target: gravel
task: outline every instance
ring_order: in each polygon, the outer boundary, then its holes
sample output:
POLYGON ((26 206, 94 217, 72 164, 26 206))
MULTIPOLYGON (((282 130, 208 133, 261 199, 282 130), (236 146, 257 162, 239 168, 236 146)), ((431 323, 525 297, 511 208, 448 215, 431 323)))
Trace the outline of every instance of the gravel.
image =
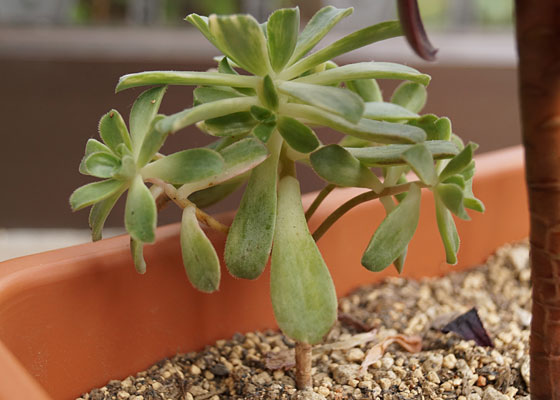
POLYGON ((441 278, 412 281, 400 278, 391 278, 380 284, 361 288, 339 302, 340 310, 360 323, 337 322, 326 339, 326 343, 347 340, 357 333, 360 325, 376 328, 376 340, 349 349, 328 351, 315 357, 312 370, 314 386, 312 391, 295 391, 294 369, 269 371, 265 362, 267 353, 285 351, 295 346, 292 341, 275 331, 236 334, 229 340, 221 340, 199 352, 183 354, 159 362, 147 370, 120 381, 113 380, 102 388, 94 389, 76 400, 147 400, 292 399, 314 400, 331 399, 428 399, 495 400, 528 399, 529 361, 528 352, 531 292, 528 247, 526 242, 503 246, 484 266, 441 278), (444 334, 438 329, 455 315, 476 307, 495 348, 477 346, 473 341, 465 341, 453 333, 444 334), (369 349, 386 337, 398 334, 421 335, 424 349, 416 354, 407 353, 395 344, 391 345, 382 358, 372 364, 364 375, 359 373, 360 365, 369 349))

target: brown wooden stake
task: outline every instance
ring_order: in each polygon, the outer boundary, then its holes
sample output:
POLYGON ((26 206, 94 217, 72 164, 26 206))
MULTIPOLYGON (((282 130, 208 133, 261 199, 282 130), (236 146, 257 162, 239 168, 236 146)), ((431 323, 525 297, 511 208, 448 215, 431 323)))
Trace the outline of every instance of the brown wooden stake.
POLYGON ((531 380, 530 389, 532 399, 560 400, 560 0, 516 0, 516 29, 519 58, 519 83, 523 136, 526 160, 526 175, 529 199, 531 230, 530 236, 533 292, 533 302, 530 346, 531 364, 531 380))
POLYGON ((297 389, 304 390, 312 388, 312 379, 311 375, 312 361, 312 346, 309 344, 300 342, 296 342, 295 352, 296 368, 296 381, 297 389))

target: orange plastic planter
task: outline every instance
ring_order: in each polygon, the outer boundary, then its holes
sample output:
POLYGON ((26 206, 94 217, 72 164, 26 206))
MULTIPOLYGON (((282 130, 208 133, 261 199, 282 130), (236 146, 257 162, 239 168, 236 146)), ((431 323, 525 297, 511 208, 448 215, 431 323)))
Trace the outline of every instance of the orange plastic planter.
MULTIPOLYGON (((129 255, 128 240, 125 236, 16 259, 0 263, 0 400, 30 400, 71 399, 114 378, 123 378, 177 352, 196 350, 221 338, 228 338, 234 333, 275 327, 269 296, 268 273, 254 281, 234 280, 224 268, 220 292, 209 295, 192 289, 183 271, 178 238, 179 226, 175 224, 158 229, 156 245, 148 246, 145 252, 148 269, 145 275, 136 275, 129 255)), ((521 146, 478 156, 474 191, 487 207, 486 214, 472 213, 473 220, 467 223, 457 222, 462 241, 458 266, 447 266, 436 226, 433 201, 428 190, 423 195, 421 219, 417 233, 410 246, 404 275, 413 278, 440 275, 482 262, 501 244, 528 236, 528 215, 521 146)), ((392 267, 381 273, 371 273, 360 265, 361 254, 385 212, 378 202, 369 202, 353 210, 342 219, 318 242, 330 269, 340 296, 361 285, 375 282, 395 273, 392 267)), ((321 207, 311 222, 314 227, 331 211, 359 191, 350 189, 335 191, 321 207)), ((223 249, 224 235, 209 233, 219 250, 223 249)), ((309 204, 312 196, 305 196, 304 203, 309 204)))

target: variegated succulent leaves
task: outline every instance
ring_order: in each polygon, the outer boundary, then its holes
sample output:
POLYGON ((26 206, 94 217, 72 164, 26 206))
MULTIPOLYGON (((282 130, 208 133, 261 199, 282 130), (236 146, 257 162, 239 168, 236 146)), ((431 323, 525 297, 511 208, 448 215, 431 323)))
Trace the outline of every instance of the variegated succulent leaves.
POLYGON ((275 315, 282 330, 295 340, 312 344, 321 341, 336 319, 336 297, 332 279, 315 242, 344 211, 363 201, 379 198, 388 214, 374 234, 362 258, 363 266, 377 272, 393 263, 401 272, 408 245, 418 224, 421 188, 429 188, 435 194, 438 223, 449 263, 455 263, 459 240, 451 214, 467 220, 466 208, 482 211, 483 207, 470 190, 475 165, 472 159, 475 144, 464 145, 452 132, 449 119, 419 114, 425 103, 429 77, 408 66, 382 62, 362 62, 338 67, 331 59, 373 42, 401 35, 400 23, 391 21, 364 28, 314 52, 310 52, 335 24, 353 11, 329 6, 320 10, 300 33, 298 8, 277 10, 262 25, 249 15, 217 16, 188 15, 187 19, 222 53, 216 70, 205 72, 154 71, 122 76, 116 90, 156 84, 137 98, 130 115, 129 130, 115 109, 102 117, 99 127, 102 142, 90 138, 80 169, 82 173, 105 179, 76 189, 70 199, 73 210, 92 205, 90 220, 94 241, 100 238, 105 219, 119 197, 128 190, 124 223, 130 235, 133 260, 139 272, 145 272, 142 244, 154 242, 158 200, 163 194, 184 209, 180 238, 186 272, 193 286, 208 293, 218 289, 220 278, 219 257, 201 227, 200 222, 228 232, 224 258, 228 271, 236 277, 251 279, 258 278, 271 258, 271 294, 275 315), (358 187, 370 189, 334 213, 312 236, 308 229, 294 164, 309 165, 328 184, 307 214, 307 218, 333 187, 358 187), (158 153, 167 136, 193 124, 218 140, 208 147, 191 149, 168 155, 158 153), (214 221, 200 209, 225 197, 246 181, 247 185, 234 221, 229 229, 214 221), (195 85, 193 106, 171 116, 158 115, 158 109, 167 85, 195 85), (312 129, 318 126, 329 127, 345 135, 338 144, 323 144, 312 129), (389 102, 384 101, 376 79, 396 79, 405 81, 395 90, 389 102), (370 168, 377 167, 384 173, 380 179, 370 168))

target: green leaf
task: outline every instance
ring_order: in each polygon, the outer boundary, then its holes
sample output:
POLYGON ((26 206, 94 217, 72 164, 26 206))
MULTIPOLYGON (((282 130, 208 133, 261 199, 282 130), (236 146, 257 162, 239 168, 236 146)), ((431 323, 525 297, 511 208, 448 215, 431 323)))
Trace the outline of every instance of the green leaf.
POLYGON ((434 160, 431 152, 424 142, 420 144, 417 144, 411 147, 401 155, 406 162, 414 171, 421 181, 430 186, 434 185, 437 181, 437 175, 434 164, 434 160))
POLYGON ((251 15, 243 15, 219 16, 214 14, 209 17, 209 28, 210 32, 215 39, 218 47, 222 52, 242 68, 255 75, 263 76, 270 72, 271 68, 267 52, 267 47, 266 40, 259 24, 251 15))
POLYGON ((273 81, 269 75, 266 75, 263 79, 261 85, 259 85, 259 93, 260 91, 259 97, 263 104, 268 108, 272 110, 276 110, 278 108, 279 100, 275 85, 273 81))
POLYGON ((135 87, 150 85, 185 85, 189 86, 206 85, 228 86, 238 88, 255 88, 260 80, 259 78, 252 76, 234 75, 216 72, 170 71, 150 71, 146 72, 136 73, 124 75, 120 78, 116 88, 116 92, 135 87))
POLYGON ((73 211, 75 211, 86 207, 103 200, 111 196, 121 189, 124 183, 113 179, 107 179, 109 180, 100 181, 84 185, 75 190, 70 197, 70 204, 73 211))
POLYGON ((416 184, 411 184, 409 192, 403 201, 392 211, 387 216, 379 226, 372 238, 362 258, 362 264, 368 269, 375 272, 383 270, 387 267, 405 251, 416 230, 419 221, 421 190, 416 184))
POLYGON ((359 121, 364 111, 364 104, 360 97, 354 93, 346 89, 327 86, 312 85, 292 82, 282 82, 278 87, 279 91, 294 97, 299 100, 317 107, 324 110, 341 116, 347 120, 354 123, 359 121))
POLYGON ((260 123, 254 127, 252 131, 253 135, 263 142, 263 144, 267 142, 274 131, 276 127, 276 122, 272 122, 274 123, 260 123))
POLYGON ((297 42, 296 47, 288 64, 290 65, 297 61, 307 54, 341 19, 351 14, 353 10, 352 8, 342 9, 338 9, 332 6, 328 6, 320 9, 310 20, 299 36, 297 42))
POLYGON ((121 165, 121 161, 117 157, 112 154, 102 152, 101 152, 91 154, 85 159, 84 163, 85 169, 88 174, 100 178, 110 178, 119 170, 121 165))
POLYGON ((133 153, 137 156, 143 143, 144 139, 150 128, 152 121, 156 115, 167 87, 163 86, 161 87, 155 87, 144 92, 138 97, 133 106, 130 115, 130 121, 129 121, 133 153))
MULTIPOLYGON (((344 37, 316 52, 300 60, 279 75, 281 79, 289 80, 320 64, 353 50, 375 42, 402 35, 402 32, 399 21, 387 21, 362 29, 344 37)), ((358 78, 343 79, 343 80, 358 79, 358 78)))
POLYGON ((317 174, 328 182, 339 186, 354 187, 363 187, 373 189, 377 192, 383 191, 383 186, 375 174, 361 163, 346 150, 342 147, 336 144, 332 144, 323 147, 311 154, 310 159, 312 167, 317 174))
POLYGON ((437 194, 445 206, 452 212, 460 218, 466 220, 471 220, 466 211, 463 204, 463 189, 458 185, 454 183, 439 183, 435 189, 437 194))
POLYGON ((218 66, 218 70, 220 73, 236 75, 239 75, 231 65, 228 60, 227 56, 223 56, 220 60, 218 66))
MULTIPOLYGON (((250 110, 251 106, 259 104, 257 98, 253 97, 240 97, 235 98, 220 100, 209 103, 196 106, 166 117, 157 123, 156 128, 163 134, 173 133, 183 128, 200 121, 206 120, 210 120, 227 115, 250 110)), ((221 120, 210 122, 217 122, 221 120)))
POLYGON ((205 132, 211 135, 221 137, 227 136, 230 137, 235 137, 248 134, 256 125, 257 123, 249 112, 239 112, 206 120, 202 123, 196 125, 205 132))
POLYGON ((472 179, 474 175, 475 171, 475 162, 474 160, 469 163, 469 164, 460 174, 462 175, 466 182, 472 179))
POLYGON ((295 119, 284 116, 280 116, 277 121, 277 126, 278 130, 286 142, 295 150, 302 153, 308 153, 316 149, 320 143, 315 133, 308 127, 295 119))
POLYGON ((454 221, 449 210, 445 206, 437 194, 435 197, 436 215, 437 224, 444 247, 446 255, 446 262, 451 265, 455 265, 457 262, 457 254, 460 245, 460 241, 454 221))
POLYGON ((477 145, 473 143, 469 143, 458 155, 451 159, 440 174, 439 181, 443 181, 452 176, 460 173, 464 170, 471 164, 473 156, 474 150, 476 149, 477 145))
POLYGON ((139 168, 144 166, 151 161, 155 154, 160 150, 164 143, 167 137, 167 134, 156 129, 157 123, 166 117, 162 115, 157 115, 152 121, 151 125, 145 137, 139 152, 137 159, 137 164, 139 168))
POLYGON ((395 89, 392 96, 391 102, 411 111, 411 112, 416 113, 421 111, 425 105, 427 100, 427 92, 425 86, 421 84, 413 82, 404 82, 395 89))
POLYGON ((270 292, 275 317, 281 330, 289 337, 299 342, 314 344, 321 342, 337 319, 337 302, 335 288, 328 269, 308 229, 302 205, 298 181, 294 177, 286 176, 279 182, 278 193, 278 214, 271 260, 270 292))
MULTIPOLYGON (((411 145, 395 144, 391 144, 386 146, 367 147, 357 148, 346 148, 352 155, 357 158, 368 167, 381 166, 400 165, 406 163, 403 154, 413 146, 411 145)), ((457 154, 458 150, 454 144, 447 141, 426 141, 425 145, 432 155, 433 159, 437 160, 441 159, 450 158, 457 154)))
POLYGON ((107 218, 117 201, 127 188, 124 184, 117 192, 103 200, 98 202, 93 205, 90 211, 89 218, 89 225, 91 229, 92 241, 99 241, 102 237, 102 232, 105 222, 107 218))
POLYGON ((122 117, 118 111, 113 109, 106 114, 100 119, 99 126, 99 133, 104 142, 113 152, 117 153, 117 147, 123 143, 130 149, 132 149, 131 140, 125 123, 122 117))
POLYGON ((130 242, 130 249, 136 271, 140 274, 144 274, 146 271, 146 263, 144 259, 143 253, 143 249, 144 245, 142 242, 138 241, 131 237, 130 242))
POLYGON ((278 72, 287 64, 293 53, 298 40, 300 15, 297 7, 288 9, 279 9, 272 13, 268 20, 266 28, 267 32, 267 37, 268 51, 271 65, 274 71, 278 72))
POLYGON ((168 183, 181 185, 187 183, 201 180, 220 173, 224 167, 224 159, 218 152, 205 148, 195 148, 178 152, 164 157, 145 166, 141 171, 142 175, 144 179, 155 178, 159 178, 168 183))
POLYGON ((184 267, 190 282, 199 290, 208 293, 218 290, 220 281, 220 263, 215 250, 211 242, 201 228, 196 217, 196 208, 193 206, 188 206, 183 210, 180 234, 180 240, 184 267))
POLYGON ((251 113, 254 118, 261 122, 264 122, 270 120, 271 118, 275 118, 275 115, 269 110, 265 108, 258 106, 252 106, 250 110, 251 113))
POLYGON ((374 79, 404 79, 426 85, 430 82, 430 76, 422 73, 415 69, 404 65, 394 63, 382 62, 360 62, 350 64, 297 78, 294 82, 322 85, 329 85, 352 80, 373 78, 374 79))
POLYGON ((179 189, 179 193, 183 196, 188 196, 194 192, 229 180, 236 176, 243 174, 255 167, 262 162, 268 157, 268 151, 266 147, 256 139, 252 138, 245 138, 226 147, 219 151, 224 160, 224 167, 220 172, 205 179, 200 180, 184 185, 179 189))
POLYGON ((141 176, 137 175, 132 182, 128 192, 125 208, 125 225, 126 229, 132 238, 138 241, 146 243, 151 243, 155 241, 155 233, 157 214, 156 205, 150 191, 144 183, 141 176))
POLYGON ((465 183, 463 205, 467 208, 480 212, 484 212, 485 208, 484 204, 478 199, 474 195, 472 189, 472 180, 468 179, 465 183))
POLYGON ((418 128, 402 124, 362 119, 356 124, 351 123, 343 118, 315 107, 301 104, 283 104, 280 109, 281 113, 288 116, 308 121, 310 123, 330 127, 336 130, 355 137, 377 143, 414 143, 424 141, 426 136, 423 130, 418 128))
POLYGON ((346 81, 346 86, 351 90, 356 93, 362 98, 364 102, 382 102, 383 100, 382 93, 376 80, 374 79, 357 79, 357 80, 346 81))
POLYGON ((451 124, 449 119, 445 117, 439 118, 432 114, 427 114, 418 119, 409 121, 408 124, 414 126, 418 127, 422 129, 426 132, 427 136, 427 140, 440 140, 449 141, 451 134, 451 124))
POLYGON ((364 118, 376 120, 395 121, 417 119, 421 117, 419 115, 410 111, 405 108, 395 104, 377 101, 375 102, 366 102, 363 117, 364 118))
POLYGON ((213 87, 198 87, 193 91, 193 95, 195 103, 195 105, 214 102, 214 101, 232 98, 238 97, 242 96, 239 93, 232 89, 225 89, 213 87))
POLYGON ((224 257, 227 268, 233 276, 249 279, 256 279, 262 272, 267 263, 272 245, 276 219, 277 194, 276 196, 277 182, 278 156, 281 145, 281 139, 279 135, 274 135, 269 141, 270 157, 251 171, 251 175, 239 207, 229 231, 225 248, 224 257))

